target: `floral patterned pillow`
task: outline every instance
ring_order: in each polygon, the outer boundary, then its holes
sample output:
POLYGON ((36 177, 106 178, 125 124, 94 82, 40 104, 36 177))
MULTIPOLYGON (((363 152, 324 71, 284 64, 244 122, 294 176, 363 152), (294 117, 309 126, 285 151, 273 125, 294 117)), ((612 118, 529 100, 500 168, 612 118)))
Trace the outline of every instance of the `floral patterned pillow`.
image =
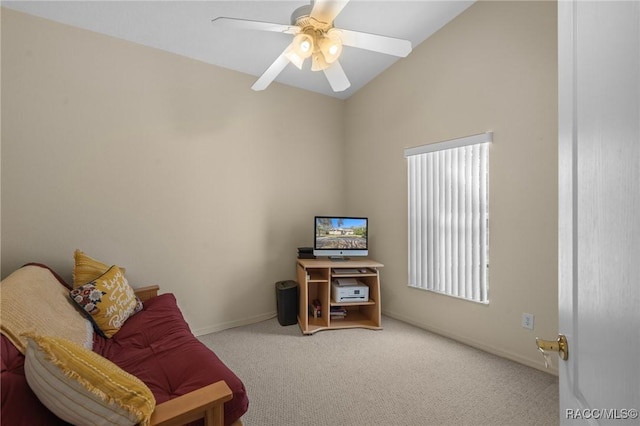
POLYGON ((129 317, 136 313, 139 306, 134 291, 129 285, 121 270, 115 265, 106 271, 103 275, 88 283, 71 290, 70 297, 83 311, 93 324, 95 330, 104 337, 111 338, 122 326, 129 317))
MULTIPOLYGON (((93 281, 105 273, 110 268, 106 264, 89 256, 77 248, 74 253, 74 261, 75 265, 73 271, 73 287, 74 289, 86 283, 93 281)), ((136 295, 136 303, 137 303, 135 311, 137 313, 143 309, 143 303, 136 295)), ((125 274, 125 268, 119 265, 119 268, 123 275, 125 274)))

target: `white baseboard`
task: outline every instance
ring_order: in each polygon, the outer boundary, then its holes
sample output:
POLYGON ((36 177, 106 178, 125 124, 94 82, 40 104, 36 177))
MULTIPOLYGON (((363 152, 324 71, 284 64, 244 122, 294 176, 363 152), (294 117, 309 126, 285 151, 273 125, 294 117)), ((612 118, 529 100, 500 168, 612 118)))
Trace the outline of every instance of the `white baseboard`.
POLYGON ((208 334, 228 329, 252 324, 256 323, 273 318, 278 314, 274 311, 255 316, 214 325, 192 330, 192 332, 195 336, 199 336, 208 334))
POLYGON ((557 366, 553 365, 546 369, 541 361, 537 359, 533 360, 492 346, 488 346, 481 342, 461 336, 452 333, 423 323, 418 322, 401 314, 384 310, 382 310, 382 314, 395 319, 415 326, 434 333, 443 336, 484 351, 522 364, 553 375, 558 376, 558 371, 557 366))

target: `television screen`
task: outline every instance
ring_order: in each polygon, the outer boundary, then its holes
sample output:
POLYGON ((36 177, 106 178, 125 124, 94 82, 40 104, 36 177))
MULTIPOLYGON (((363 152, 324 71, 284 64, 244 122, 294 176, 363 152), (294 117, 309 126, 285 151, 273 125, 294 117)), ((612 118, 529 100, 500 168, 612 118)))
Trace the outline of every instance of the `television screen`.
POLYGON ((363 217, 316 216, 314 229, 315 233, 314 242, 314 255, 319 256, 364 256, 368 255, 368 219, 363 217))

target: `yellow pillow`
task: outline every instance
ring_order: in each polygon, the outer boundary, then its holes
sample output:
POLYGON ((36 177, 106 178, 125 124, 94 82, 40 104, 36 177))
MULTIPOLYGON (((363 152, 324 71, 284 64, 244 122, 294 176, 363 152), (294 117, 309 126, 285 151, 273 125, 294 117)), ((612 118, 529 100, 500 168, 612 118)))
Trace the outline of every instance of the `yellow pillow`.
POLYGON ((117 266, 113 265, 101 276, 90 282, 71 290, 70 297, 83 311, 92 322, 97 332, 107 338, 111 338, 122 326, 127 319, 136 312, 138 302, 134 291, 129 285, 124 275, 117 266))
POLYGON ((149 388, 139 379, 123 370, 107 359, 68 340, 60 338, 40 336, 28 332, 24 368, 25 374, 28 384, 39 399, 50 411, 63 420, 75 425, 148 425, 156 404, 155 398, 149 388))
MULTIPOLYGON (((109 265, 101 262, 87 255, 80 250, 76 249, 74 253, 74 258, 75 264, 73 272, 73 289, 94 280, 102 275, 109 269, 109 265)), ((125 273, 125 268, 120 268, 123 274, 125 273)))

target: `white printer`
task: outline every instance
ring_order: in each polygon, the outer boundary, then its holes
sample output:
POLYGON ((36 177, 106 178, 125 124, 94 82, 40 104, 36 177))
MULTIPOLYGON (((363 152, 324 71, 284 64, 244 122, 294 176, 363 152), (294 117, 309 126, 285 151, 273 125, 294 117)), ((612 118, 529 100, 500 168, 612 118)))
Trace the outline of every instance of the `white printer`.
POLYGON ((367 302, 369 299, 369 287, 353 278, 341 278, 333 281, 331 294, 333 300, 337 303, 362 302, 367 302))

